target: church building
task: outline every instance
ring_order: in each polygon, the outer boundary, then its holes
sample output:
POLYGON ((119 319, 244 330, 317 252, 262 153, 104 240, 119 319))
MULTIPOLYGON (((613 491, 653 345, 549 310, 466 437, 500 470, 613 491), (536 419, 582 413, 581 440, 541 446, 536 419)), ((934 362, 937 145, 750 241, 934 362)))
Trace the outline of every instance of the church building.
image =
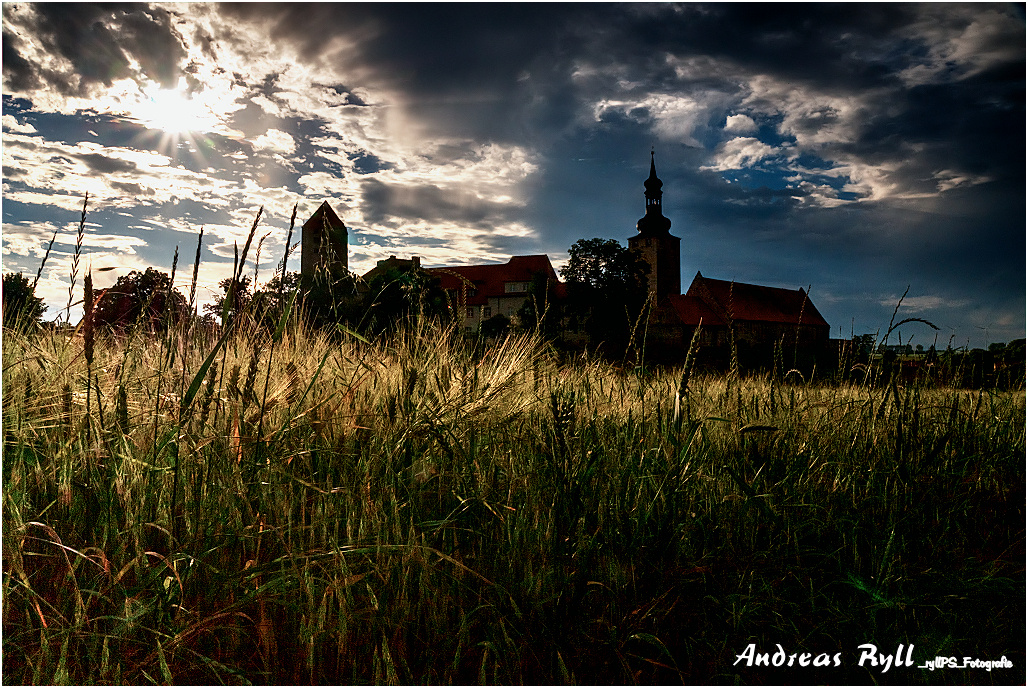
POLYGON ((743 367, 768 367, 777 358, 787 364, 807 365, 821 355, 828 346, 830 327, 802 288, 794 290, 706 278, 698 271, 685 294, 681 293, 680 239, 670 233, 671 221, 662 212, 662 182, 657 176, 652 151, 650 173, 644 184, 646 213, 637 223, 637 234, 628 239, 629 247, 637 252, 650 267, 649 286, 655 308, 651 322, 649 353, 659 359, 674 360, 682 358, 694 339, 701 351, 701 358, 722 367, 727 366, 733 351, 743 367))

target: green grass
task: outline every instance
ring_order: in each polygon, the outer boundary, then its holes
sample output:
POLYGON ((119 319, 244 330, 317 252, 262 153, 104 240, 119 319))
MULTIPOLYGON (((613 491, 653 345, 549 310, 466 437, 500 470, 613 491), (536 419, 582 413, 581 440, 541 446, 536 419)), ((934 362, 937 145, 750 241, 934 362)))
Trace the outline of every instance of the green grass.
POLYGON ((628 372, 591 359, 560 363, 541 341, 527 335, 478 350, 447 326, 418 322, 378 342, 324 336, 292 320, 278 342, 258 332, 238 331, 222 341, 195 331, 97 341, 89 363, 81 337, 6 329, 3 341, 3 681, 10 683, 438 683, 1021 683, 1025 677, 1025 394, 912 386, 789 383, 770 377, 693 376, 682 388, 682 369, 628 372), (937 655, 1012 660, 1014 670, 925 670, 855 666, 861 643, 875 643, 885 655, 913 642, 918 664, 937 655), (748 667, 733 664, 750 642, 763 652, 843 654, 841 668, 748 667))

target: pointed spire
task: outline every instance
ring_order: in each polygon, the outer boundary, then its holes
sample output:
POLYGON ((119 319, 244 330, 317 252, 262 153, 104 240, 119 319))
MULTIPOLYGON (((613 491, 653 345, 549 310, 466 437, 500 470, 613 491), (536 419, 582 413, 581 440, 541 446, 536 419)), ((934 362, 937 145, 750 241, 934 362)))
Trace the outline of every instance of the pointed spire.
POLYGON ((654 152, 651 148, 651 163, 649 177, 644 181, 646 203, 646 215, 637 224, 637 228, 640 233, 646 234, 667 233, 672 222, 662 215, 662 190, 663 182, 657 177, 654 158, 654 152))
POLYGON ((651 149, 651 163, 649 176, 644 183, 647 199, 657 199, 659 204, 659 199, 662 194, 661 190, 663 185, 662 181, 657 177, 654 159, 654 151, 651 149))

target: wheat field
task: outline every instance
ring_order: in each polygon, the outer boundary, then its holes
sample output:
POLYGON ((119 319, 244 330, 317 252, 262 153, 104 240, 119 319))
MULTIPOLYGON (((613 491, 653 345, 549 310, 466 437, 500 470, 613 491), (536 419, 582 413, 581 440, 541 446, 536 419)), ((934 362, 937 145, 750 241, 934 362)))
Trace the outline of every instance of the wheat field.
POLYGON ((403 683, 923 683, 1010 682, 1010 673, 891 671, 856 666, 858 644, 914 644, 918 659, 946 655, 1011 659, 1024 679, 1025 391, 981 391, 899 384, 807 383, 796 378, 715 376, 684 369, 627 369, 589 358, 566 359, 529 333, 488 345, 467 340, 446 324, 416 318, 383 339, 313 330, 294 317, 277 332, 230 328, 222 338, 179 326, 162 335, 136 331, 120 337, 7 328, 3 339, 3 679, 15 683, 403 683), (745 667, 735 659, 748 646, 843 655, 842 666, 819 669, 745 667))

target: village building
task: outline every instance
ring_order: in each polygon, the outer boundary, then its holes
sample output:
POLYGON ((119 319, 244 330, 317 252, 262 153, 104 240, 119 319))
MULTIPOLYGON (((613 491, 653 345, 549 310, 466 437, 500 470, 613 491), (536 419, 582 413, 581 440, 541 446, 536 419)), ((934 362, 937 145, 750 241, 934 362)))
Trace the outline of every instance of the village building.
POLYGON ((397 272, 404 273, 421 268, 419 256, 413 256, 409 259, 400 259, 395 256, 390 256, 389 258, 377 261, 376 266, 364 274, 358 284, 358 289, 361 291, 367 290, 370 283, 375 279, 379 277, 384 276, 391 272, 397 272))
MULTIPOLYGON (((458 265, 425 269, 426 273, 438 279, 440 286, 448 295, 451 311, 462 317, 465 333, 477 333, 484 322, 498 315, 512 320, 531 297, 533 285, 539 280, 545 281, 547 298, 564 298, 565 292, 547 255, 513 256, 504 264, 458 265)), ((347 233, 345 225, 326 200, 304 224, 301 240, 301 284, 310 285, 319 268, 342 272, 348 268, 347 233)), ((376 266, 361 276, 357 283, 358 290, 365 291, 373 280, 393 272, 404 273, 422 268, 419 255, 404 259, 392 256, 377 262, 376 266)), ((542 303, 537 305, 541 310, 546 304, 542 303)))
MULTIPOLYGON (((427 269, 428 273, 438 278, 441 287, 448 293, 453 311, 463 314, 464 332, 477 333, 483 323, 499 314, 513 321, 519 310, 532 298, 532 289, 537 280, 545 280, 547 298, 561 298, 565 296, 564 285, 559 281, 548 256, 534 255, 512 256, 506 264, 461 265, 427 269)), ((547 304, 540 303, 535 306, 541 311, 547 304)))
MULTIPOLYGON (((796 290, 708 278, 697 272, 685 294, 681 289, 681 239, 670 233, 671 220, 662 214, 663 182, 658 178, 652 150, 650 172, 644 183, 645 214, 636 224, 636 234, 628 238, 628 245, 649 265, 648 285, 652 308, 646 329, 647 355, 651 360, 682 361, 691 345, 702 352, 701 358, 721 368, 735 361, 745 367, 766 367, 775 363, 808 368, 830 350, 829 326, 802 287, 796 290)), ((477 333, 485 322, 499 315, 513 321, 524 305, 532 300, 533 285, 543 284, 546 299, 561 299, 567 294, 547 255, 521 255, 500 264, 458 265, 425 269, 449 296, 451 311, 461 316, 466 333, 477 333)), ((301 258, 301 283, 309 285, 318 268, 346 271, 348 263, 346 226, 326 200, 303 226, 301 258)), ((390 271, 404 272, 421 269, 420 258, 401 259, 391 255, 365 274, 359 282, 366 289, 371 280, 390 271)), ((547 305, 535 304, 540 311, 547 305)))
POLYGON ((694 345, 707 352, 707 359, 725 365, 733 350, 744 367, 766 367, 772 365, 776 357, 785 365, 809 367, 812 361, 824 353, 829 342, 830 327, 801 287, 794 290, 706 278, 698 271, 687 292, 669 297, 667 304, 674 315, 675 326, 669 334, 682 346, 694 345))

